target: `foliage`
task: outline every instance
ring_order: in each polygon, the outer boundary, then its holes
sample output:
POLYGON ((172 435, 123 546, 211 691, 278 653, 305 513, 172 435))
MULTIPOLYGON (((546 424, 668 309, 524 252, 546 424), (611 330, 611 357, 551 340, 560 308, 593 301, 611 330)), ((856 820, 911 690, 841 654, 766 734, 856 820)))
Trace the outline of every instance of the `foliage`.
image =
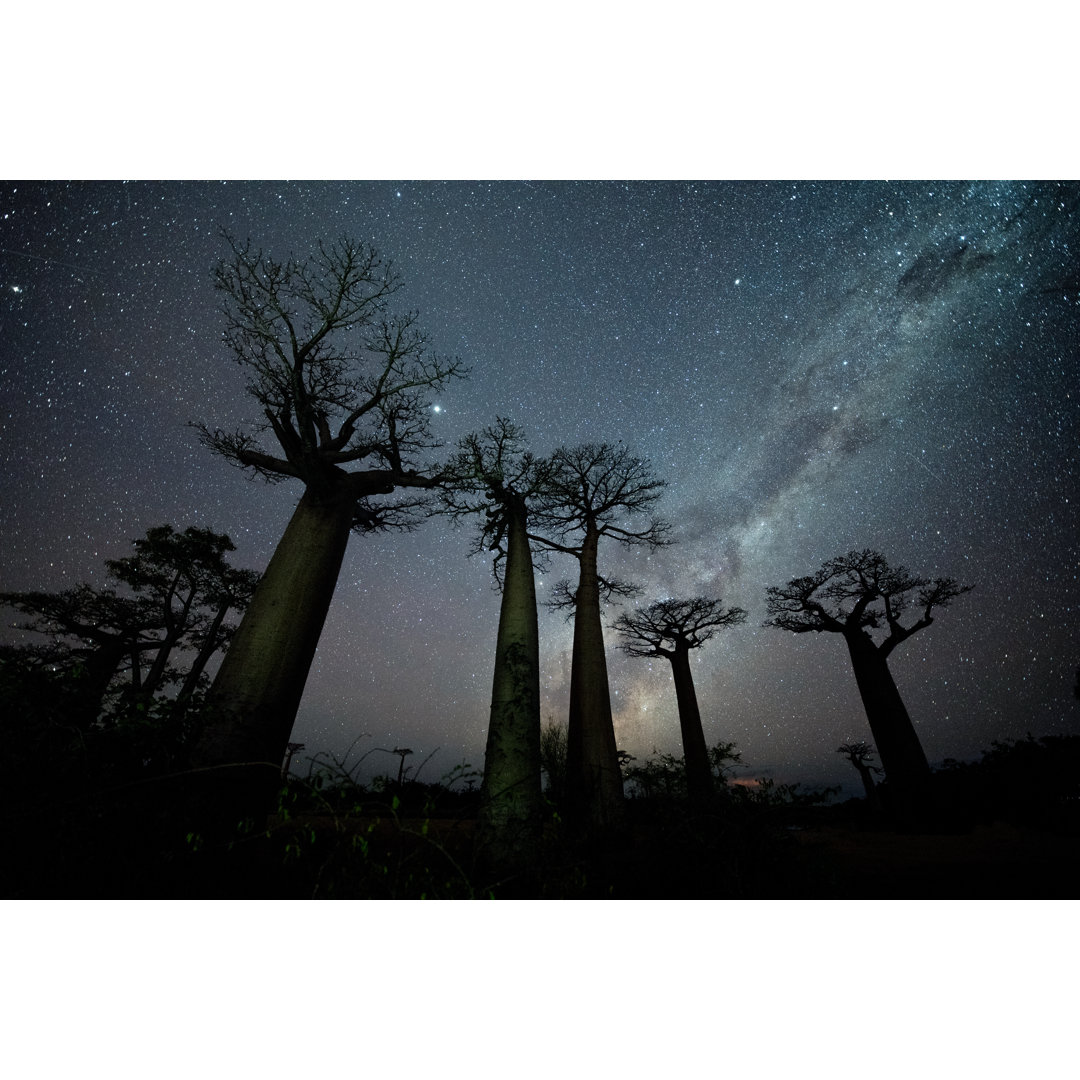
POLYGON ((798 809, 820 806, 832 799, 840 790, 840 785, 820 788, 805 788, 801 783, 778 783, 770 777, 760 777, 750 784, 729 785, 728 792, 735 802, 746 806, 774 809, 798 809))
POLYGON ((145 715, 155 697, 171 685, 180 687, 177 697, 187 701, 198 691, 206 663, 227 641, 233 629, 225 620, 229 611, 243 611, 259 578, 254 572, 230 567, 225 556, 236 548, 228 536, 192 526, 179 533, 169 524, 150 528, 144 537, 132 541, 135 554, 105 562, 108 577, 117 585, 98 590, 84 583, 58 592, 8 592, 0 594, 0 602, 30 617, 17 628, 47 637, 49 645, 22 649, 21 671, 29 678, 29 666, 38 661, 54 672, 67 671, 71 676, 66 685, 80 689, 69 701, 69 717, 84 730, 102 722, 118 722, 125 714, 140 710, 145 715), (188 654, 187 669, 176 665, 177 654, 188 654))
MULTIPOLYGON (((637 760, 627 753, 621 757, 622 772, 628 795, 632 798, 645 799, 681 800, 687 798, 685 762, 682 757, 654 750, 653 755, 642 764, 634 764, 637 760)), ((708 748, 708 756, 712 775, 722 789, 726 790, 728 781, 738 769, 746 767, 734 742, 721 741, 708 748)))
POLYGON ((344 757, 321 754, 305 780, 293 778, 281 788, 278 804, 261 839, 286 869, 294 892, 314 898, 475 899, 470 859, 471 821, 478 808, 477 771, 463 761, 434 783, 378 775, 368 786, 354 779, 358 766, 379 748, 371 748, 350 765, 351 747, 344 757))

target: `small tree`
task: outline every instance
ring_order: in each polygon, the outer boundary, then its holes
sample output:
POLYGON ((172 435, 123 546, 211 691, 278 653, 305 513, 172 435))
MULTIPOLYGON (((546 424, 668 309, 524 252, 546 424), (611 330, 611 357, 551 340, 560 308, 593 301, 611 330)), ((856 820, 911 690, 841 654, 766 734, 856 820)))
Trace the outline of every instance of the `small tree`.
POLYGON ((254 428, 230 433, 198 423, 204 444, 240 468, 269 481, 297 480, 304 491, 210 689, 210 720, 198 744, 197 764, 207 766, 248 764, 260 774, 249 807, 261 806, 261 789, 277 778, 351 532, 414 525, 415 497, 385 502, 394 491, 433 488, 438 475, 416 471, 416 455, 432 447, 425 394, 464 374, 461 364, 432 355, 414 313, 395 316, 388 312, 389 301, 402 283, 390 264, 365 244, 344 240, 303 261, 290 258, 283 263, 226 237, 231 253, 214 271, 214 282, 224 299, 226 346, 249 377, 247 389, 262 416, 254 428))
POLYGON ((868 805, 875 810, 878 804, 878 798, 873 773, 881 773, 881 769, 872 763, 875 753, 873 747, 865 741, 856 741, 840 745, 836 752, 844 755, 858 772, 863 785, 868 805))
POLYGON ((726 609, 718 598, 698 597, 690 599, 665 599, 633 612, 620 614, 613 627, 623 636, 622 649, 633 657, 664 657, 671 663, 678 705, 688 793, 695 800, 707 799, 713 793, 713 777, 689 661, 690 651, 699 648, 723 628, 743 623, 748 613, 737 607, 726 609))
POLYGON ((642 545, 655 549, 668 543, 669 525, 653 517, 637 530, 627 521, 651 511, 666 484, 653 475, 647 461, 632 456, 623 446, 589 444, 570 449, 557 449, 551 460, 552 472, 532 519, 538 530, 534 537, 546 547, 573 556, 579 563, 578 585, 573 591, 567 584, 560 590, 563 600, 574 607, 574 632, 571 671, 567 769, 569 811, 595 831, 621 825, 624 799, 615 738, 601 619, 601 597, 631 592, 626 584, 598 573, 598 548, 602 537, 627 546, 642 545))
POLYGON ((561 804, 565 797, 566 785, 567 731, 565 724, 550 719, 541 729, 540 746, 542 772, 546 777, 546 792, 551 801, 557 805, 561 804))
POLYGON ((811 576, 792 579, 786 586, 768 588, 767 605, 770 617, 765 624, 797 633, 828 632, 840 634, 846 642, 868 719, 891 788, 899 794, 907 810, 915 808, 930 778, 929 764, 886 662, 897 645, 933 623, 933 612, 971 589, 950 578, 931 579, 914 576, 904 567, 891 568, 882 555, 872 550, 854 551, 829 561, 811 576), (913 607, 918 617, 905 625, 902 620, 913 607), (872 635, 880 630, 885 635, 877 639, 872 635))

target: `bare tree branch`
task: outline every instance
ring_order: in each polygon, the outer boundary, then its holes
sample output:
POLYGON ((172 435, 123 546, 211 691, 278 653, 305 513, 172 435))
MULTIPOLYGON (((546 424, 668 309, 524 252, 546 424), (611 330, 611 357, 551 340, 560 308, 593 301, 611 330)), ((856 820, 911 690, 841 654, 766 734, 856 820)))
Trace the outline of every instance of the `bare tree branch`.
POLYGON ((747 616, 746 610, 736 607, 725 609, 720 599, 700 596, 689 599, 663 599, 635 612, 621 614, 612 626, 623 636, 622 650, 632 656, 642 657, 657 656, 671 657, 678 648, 691 649, 700 647, 723 628, 744 623, 747 616))
POLYGON ((767 591, 767 609, 770 617, 764 624, 797 633, 812 632, 853 633, 857 631, 888 628, 887 636, 877 645, 883 656, 887 655, 901 642, 932 623, 933 609, 947 607, 952 600, 972 589, 949 578, 926 579, 914 576, 904 567, 890 567, 881 553, 865 548, 828 561, 813 575, 793 579, 781 587, 770 587, 767 591), (911 606, 913 593, 922 616, 906 626, 901 620, 911 606))
POLYGON ((217 265, 212 278, 223 299, 225 344, 248 375, 247 390, 259 405, 264 419, 250 429, 229 433, 202 423, 193 424, 205 446, 262 479, 298 478, 310 487, 338 483, 344 466, 364 463, 384 473, 394 486, 425 486, 416 473, 416 455, 439 447, 429 432, 429 404, 424 394, 466 374, 461 362, 434 356, 413 312, 398 316, 387 312, 387 303, 402 283, 392 266, 367 245, 347 240, 321 247, 311 259, 280 261, 224 235, 232 255, 217 265), (260 436, 270 432, 277 449, 267 449, 260 436))

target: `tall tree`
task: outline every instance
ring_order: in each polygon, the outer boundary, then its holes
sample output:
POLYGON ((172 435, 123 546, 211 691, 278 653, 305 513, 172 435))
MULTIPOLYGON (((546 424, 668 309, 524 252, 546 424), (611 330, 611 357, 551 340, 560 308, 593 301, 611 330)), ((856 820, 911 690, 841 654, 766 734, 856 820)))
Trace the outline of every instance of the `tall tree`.
POLYGON ((541 739, 538 624, 533 559, 528 532, 529 503, 546 482, 551 468, 527 451, 520 428, 500 417, 493 426, 464 438, 446 471, 448 478, 442 490, 442 508, 456 520, 481 515, 472 554, 495 552, 494 572, 502 591, 481 796, 479 842, 485 861, 497 870, 513 872, 531 863, 541 826, 541 739))
POLYGON ((947 577, 931 579, 914 576, 905 567, 891 567, 880 553, 867 549, 831 559, 812 575, 793 579, 782 587, 769 587, 767 594, 768 625, 796 633, 827 632, 840 634, 846 642, 869 724, 890 786, 899 793, 905 809, 916 809, 930 774, 928 761, 886 662, 896 646, 932 623, 935 609, 943 608, 972 588, 947 577), (918 616, 905 625, 902 620, 913 606, 918 616))
POLYGON ((594 832, 621 825, 625 802, 613 724, 601 615, 601 598, 634 593, 625 582, 598 573, 598 548, 602 538, 627 546, 642 545, 655 549, 669 543, 670 526, 652 517, 640 528, 631 527, 632 518, 651 512, 666 483, 654 476, 647 461, 633 456, 622 445, 590 444, 557 450, 551 460, 553 472, 533 513, 537 540, 550 549, 573 556, 580 564, 576 590, 565 584, 561 590, 562 598, 573 605, 574 620, 567 758, 567 793, 569 811, 594 832))
POLYGON ((254 776, 253 805, 277 778, 351 532, 414 525, 415 497, 386 503, 379 499, 401 489, 433 488, 436 477, 416 471, 417 455, 431 447, 426 393, 465 373, 459 362, 434 356, 414 314, 390 315, 387 304, 402 283, 390 264, 364 243, 343 240, 302 261, 290 257, 282 263, 226 236, 232 254, 215 268, 214 283, 224 299, 225 343, 249 378, 247 389, 264 417, 254 429, 230 433, 196 424, 205 445, 234 464, 269 481, 296 480, 303 493, 209 690, 210 718, 197 745, 196 764, 205 767, 249 764, 254 776))
POLYGON ((690 651, 700 647, 723 628, 743 623, 747 616, 746 610, 736 607, 725 609, 720 599, 701 596, 689 599, 664 599, 630 613, 623 613, 615 620, 614 629, 623 636, 621 649, 633 657, 664 657, 671 663, 679 713, 688 795, 695 800, 706 800, 713 792, 713 776, 690 666, 690 651))

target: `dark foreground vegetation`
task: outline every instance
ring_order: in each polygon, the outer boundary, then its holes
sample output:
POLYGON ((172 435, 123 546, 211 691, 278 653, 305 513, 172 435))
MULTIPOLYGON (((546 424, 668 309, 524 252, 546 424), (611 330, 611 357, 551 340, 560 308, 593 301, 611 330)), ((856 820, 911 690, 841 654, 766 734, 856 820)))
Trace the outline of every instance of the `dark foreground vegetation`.
POLYGON ((811 791, 766 780, 719 785, 713 800, 688 802, 682 760, 664 754, 642 763, 625 758, 626 811, 624 828, 604 839, 575 835, 560 812, 557 778, 549 778, 538 856, 526 870, 498 879, 477 859, 478 773, 462 765, 434 784, 395 774, 361 785, 342 761, 314 759, 308 776, 281 782, 276 805, 265 821, 238 823, 229 836, 208 837, 195 830, 183 811, 190 772, 172 769, 153 753, 170 734, 159 725, 122 724, 52 749, 52 767, 32 770, 24 759, 4 792, 7 854, 3 894, 8 898, 641 899, 740 898, 1070 898, 1080 849, 1080 737, 1052 737, 997 744, 975 764, 948 763, 934 774, 934 815, 917 824, 898 824, 890 815, 887 783, 878 786, 876 808, 865 798, 827 806, 832 791, 811 791))

